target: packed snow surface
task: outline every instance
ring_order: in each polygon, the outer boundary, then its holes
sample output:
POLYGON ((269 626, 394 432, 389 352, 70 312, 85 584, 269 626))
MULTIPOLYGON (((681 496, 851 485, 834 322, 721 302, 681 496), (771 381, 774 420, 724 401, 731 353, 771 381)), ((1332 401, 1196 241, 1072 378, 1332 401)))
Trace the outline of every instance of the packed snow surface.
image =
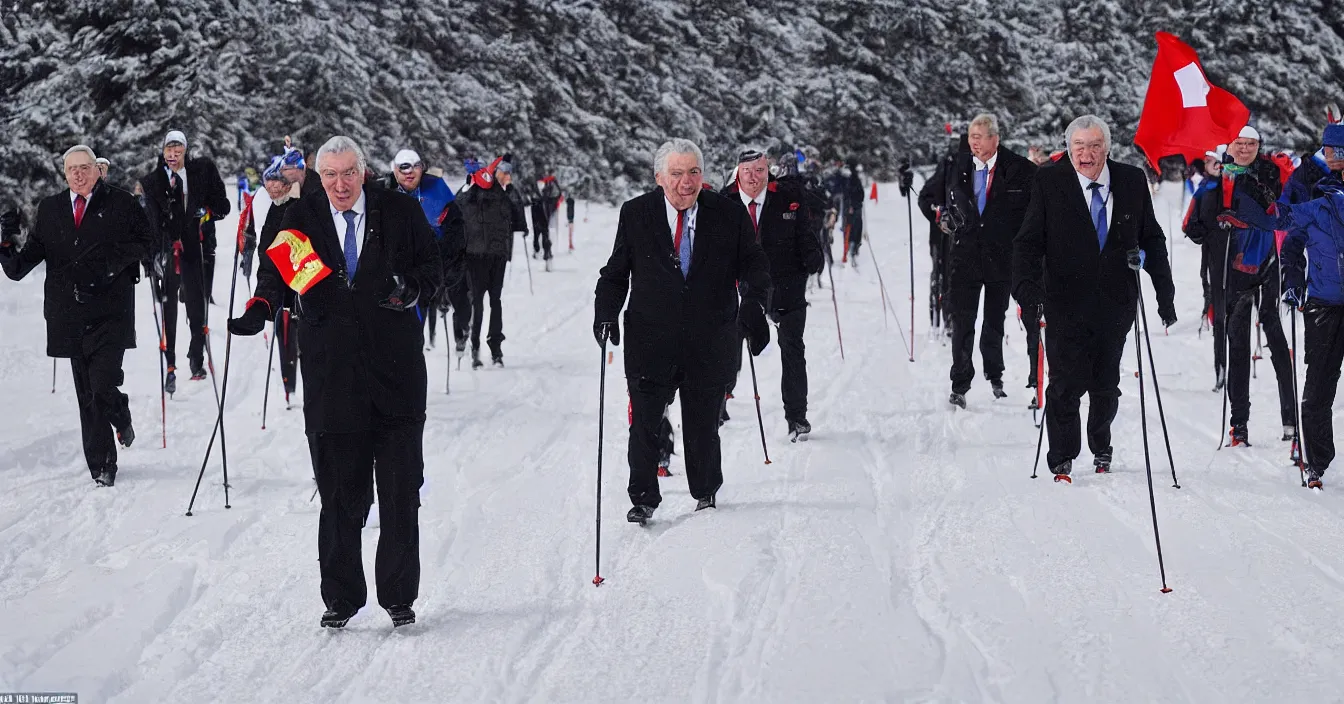
MULTIPOLYGON (((185 515, 216 411, 210 383, 181 380, 167 411, 167 449, 160 449, 159 371, 148 291, 138 287, 139 347, 125 356, 126 381, 139 438, 121 457, 116 488, 96 489, 84 466, 68 361, 59 360, 53 395, 42 318, 42 270, 21 283, 0 282, 0 381, 6 405, 0 438, 0 691, 72 691, 88 702, 849 702, 1238 702, 1338 700, 1344 651, 1344 505, 1329 472, 1325 492, 1303 490, 1280 435, 1271 365, 1263 359, 1253 386, 1251 448, 1223 449, 1209 335, 1198 336, 1199 249, 1179 236, 1173 246, 1181 321, 1165 335, 1145 276, 1153 349, 1181 489, 1173 488, 1151 387, 1148 396, 1154 488, 1170 593, 1162 594, 1147 491, 1133 340, 1126 351, 1112 475, 1095 476, 1085 449, 1072 486, 1029 478, 1037 434, 1030 414, 1024 334, 1009 322, 1007 400, 993 401, 986 382, 976 381, 964 412, 948 406, 950 349, 927 328, 928 236, 922 219, 914 226, 914 363, 898 330, 910 337, 907 204, 886 186, 871 209, 860 267, 833 270, 847 358, 841 359, 829 290, 813 290, 807 333, 812 440, 790 445, 779 399, 780 358, 774 344, 756 361, 771 464, 764 464, 746 368, 723 433, 724 485, 717 510, 694 513, 677 456, 661 508, 647 529, 626 524, 626 400, 620 351, 608 368, 600 589, 592 585, 600 355, 591 333, 593 284, 614 238, 616 209, 580 203, 572 254, 559 239, 554 271, 547 273, 515 256, 505 290, 505 370, 459 371, 441 340, 430 353, 418 624, 395 632, 373 596, 372 554, 378 533, 376 511, 363 535, 371 603, 340 632, 321 630, 313 482, 300 409, 286 410, 277 372, 272 375, 266 431, 261 425, 268 348, 263 337, 233 339, 226 414, 231 508, 226 511, 218 453, 208 462, 193 518, 185 515), (884 321, 879 265, 891 311, 884 321)), ((211 315, 216 369, 222 370, 231 257, 221 248, 211 315)), ((1163 223, 1179 224, 1180 186, 1167 184, 1156 200, 1163 223)), ((236 229, 236 214, 221 224, 221 243, 236 229)), ((248 298, 241 277, 235 310, 248 298)))

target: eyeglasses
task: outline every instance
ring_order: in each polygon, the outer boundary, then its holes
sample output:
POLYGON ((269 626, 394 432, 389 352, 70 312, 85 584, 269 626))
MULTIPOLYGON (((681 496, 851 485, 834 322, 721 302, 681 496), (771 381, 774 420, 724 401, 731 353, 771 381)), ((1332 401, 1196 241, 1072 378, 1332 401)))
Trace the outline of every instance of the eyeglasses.
POLYGON ((96 167, 92 164, 79 164, 77 165, 70 165, 65 167, 65 172, 69 174, 86 174, 91 172, 96 167))
POLYGON ((320 172, 320 177, 324 180, 328 181, 337 179, 338 177, 342 180, 353 180, 358 176, 362 176, 362 172, 356 168, 352 168, 338 173, 331 169, 327 169, 320 172))
POLYGON ((414 163, 402 163, 395 166, 400 173, 406 174, 410 174, 417 168, 423 168, 423 164, 419 161, 414 163))

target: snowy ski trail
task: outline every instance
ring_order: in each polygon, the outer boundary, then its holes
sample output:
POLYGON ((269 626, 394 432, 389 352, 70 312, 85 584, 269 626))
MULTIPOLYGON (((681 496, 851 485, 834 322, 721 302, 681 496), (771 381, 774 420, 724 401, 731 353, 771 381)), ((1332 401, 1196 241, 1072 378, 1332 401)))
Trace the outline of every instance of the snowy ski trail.
MULTIPOLYGON (((575 253, 558 246, 552 273, 533 261, 531 296, 520 242, 505 289, 505 369, 460 370, 441 327, 429 364, 418 624, 393 633, 371 582, 378 508, 363 535, 371 602, 341 633, 320 630, 315 502, 299 397, 287 412, 275 364, 266 431, 260 430, 267 347, 261 337, 234 339, 226 413, 231 509, 225 510, 218 453, 208 462, 193 518, 184 515, 215 413, 210 383, 182 380, 168 407, 168 450, 160 449, 157 342, 145 287, 138 288, 139 347, 126 353, 126 384, 138 434, 112 489, 96 489, 84 468, 68 361, 61 360, 53 396, 42 316, 42 272, 0 286, 0 380, 10 410, 0 436, 0 691, 78 691, 82 701, 496 702, 1133 701, 1335 701, 1343 689, 1344 617, 1344 508, 1328 472, 1325 492, 1305 491, 1278 435, 1277 400, 1268 357, 1252 385, 1251 448, 1215 450, 1222 399, 1213 386, 1211 342, 1198 337, 1199 249, 1171 232, 1180 323, 1163 335, 1150 282, 1144 276, 1153 346, 1181 489, 1173 489, 1151 385, 1146 385, 1154 486, 1170 593, 1161 595, 1143 463, 1132 331, 1124 360, 1112 475, 1094 476, 1085 449, 1071 486, 1029 477, 1037 434, 1030 418, 1024 334, 1007 322, 1005 400, 993 401, 986 381, 976 380, 964 412, 946 404, 950 350, 927 325, 927 224, 915 222, 915 364, 896 329, 910 337, 907 205, 886 187, 870 210, 859 268, 834 268, 847 360, 840 359, 829 289, 813 289, 807 335, 812 440, 789 444, 779 396, 780 359, 773 343, 756 362, 771 466, 763 463, 748 370, 743 371, 723 434, 724 485, 717 510, 696 513, 676 454, 660 510, 646 529, 626 524, 626 399, 621 348, 608 368, 601 589, 591 585, 599 351, 591 336, 592 289, 615 232, 616 209, 593 205, 575 225, 575 253), (893 317, 884 323, 874 263, 881 266, 893 317)), ((216 368, 222 372, 230 257, 221 252, 211 319, 216 368)), ((1156 199, 1160 222, 1179 224, 1179 188, 1166 183, 1156 199)), ((186 354, 185 316, 180 316, 179 353, 186 354)))

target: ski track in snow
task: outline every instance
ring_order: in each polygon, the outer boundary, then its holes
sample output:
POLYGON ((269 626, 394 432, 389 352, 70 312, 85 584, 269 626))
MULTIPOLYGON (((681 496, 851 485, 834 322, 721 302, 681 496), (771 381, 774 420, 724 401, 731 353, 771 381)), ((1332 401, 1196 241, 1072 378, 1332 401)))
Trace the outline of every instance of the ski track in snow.
MULTIPOLYGON (((814 434, 808 443, 788 443, 779 396, 780 361, 774 344, 756 361, 771 465, 764 465, 746 370, 722 438, 726 481, 717 510, 695 514, 677 455, 659 513, 646 529, 625 524, 626 397, 620 348, 609 366, 602 507, 604 587, 592 587, 598 356, 590 331, 593 286, 614 234, 616 210, 592 206, 590 221, 576 223, 576 252, 566 253, 560 237, 553 273, 533 261, 531 295, 521 245, 505 288, 506 369, 471 371, 440 343, 428 356, 430 395, 421 527, 422 582, 417 625, 393 633, 371 583, 378 508, 363 535, 371 603, 341 633, 320 630, 315 502, 299 399, 286 411, 276 364, 265 432, 260 427, 267 347, 261 336, 233 340, 226 418, 231 509, 225 510, 218 452, 208 462, 193 517, 184 516, 214 417, 213 390, 184 378, 168 408, 168 450, 161 449, 154 336, 146 289, 138 289, 139 347, 126 355, 126 382, 138 435, 112 490, 95 489, 84 468, 68 362, 61 360, 53 396, 41 314, 42 274, 0 286, 0 378, 11 408, 0 437, 0 676, 0 691, 79 691, 83 701, 495 702, 1038 701, 1339 701, 1344 680, 1331 665, 1344 655, 1344 556, 1334 540, 1344 529, 1337 489, 1307 493, 1277 436, 1277 407, 1269 360, 1252 386, 1251 448, 1213 450, 1222 437, 1208 339, 1196 336, 1199 250, 1178 235, 1173 243, 1181 324, 1152 338, 1181 489, 1172 488, 1151 385, 1147 390, 1152 468, 1170 594, 1161 594, 1142 454, 1132 336, 1124 359, 1113 475, 1093 476, 1085 449, 1071 486, 1029 479, 1037 434, 1028 411, 1023 333, 1008 323, 1006 400, 993 402, 986 382, 976 381, 964 412, 947 406, 949 348, 927 325, 927 225, 916 222, 916 363, 910 363, 897 326, 910 336, 906 207, 889 187, 871 208, 860 269, 835 269, 848 360, 840 359, 829 289, 814 289, 807 338, 814 434), (882 265, 894 317, 884 322, 874 263, 882 265)), ((1178 224, 1178 189, 1167 185, 1157 198, 1157 210, 1178 224)), ((214 350, 223 356, 225 305, 211 307, 214 350)), ((229 261, 222 254, 215 300, 227 302, 229 261)), ((1145 276, 1148 310, 1157 304, 1145 276)))

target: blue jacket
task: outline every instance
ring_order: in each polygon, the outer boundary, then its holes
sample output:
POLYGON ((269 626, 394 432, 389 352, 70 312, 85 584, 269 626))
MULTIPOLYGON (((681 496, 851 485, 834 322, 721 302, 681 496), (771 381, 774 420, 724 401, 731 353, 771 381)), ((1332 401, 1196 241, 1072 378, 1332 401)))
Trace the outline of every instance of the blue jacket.
MULTIPOLYGON (((1323 196, 1324 192, 1316 187, 1325 179, 1333 175, 1329 170, 1324 158, 1323 151, 1318 151, 1316 154, 1304 160, 1291 176, 1282 193, 1279 202, 1285 205, 1303 204, 1323 196)), ((1307 278, 1306 270, 1307 262, 1303 240, 1290 238, 1284 241, 1280 255, 1285 289, 1296 286, 1300 287, 1307 278)))
MULTIPOLYGON (((443 225, 448 215, 449 207, 455 200, 455 196, 453 192, 442 179, 431 174, 424 174, 420 186, 407 193, 418 200, 437 239, 443 239, 443 225)), ((398 186, 396 190, 406 192, 398 186)))
POLYGON ((1344 305, 1344 276, 1341 272, 1341 257, 1344 253, 1344 187, 1325 191, 1322 196, 1304 203, 1294 204, 1279 203, 1273 215, 1265 213, 1249 198, 1237 197, 1237 215, 1256 228, 1283 230, 1288 232, 1284 245, 1285 257, 1292 246, 1299 253, 1305 249, 1307 260, 1306 265, 1292 269, 1285 268, 1284 287, 1300 287, 1305 281, 1309 301, 1330 305, 1344 305))

